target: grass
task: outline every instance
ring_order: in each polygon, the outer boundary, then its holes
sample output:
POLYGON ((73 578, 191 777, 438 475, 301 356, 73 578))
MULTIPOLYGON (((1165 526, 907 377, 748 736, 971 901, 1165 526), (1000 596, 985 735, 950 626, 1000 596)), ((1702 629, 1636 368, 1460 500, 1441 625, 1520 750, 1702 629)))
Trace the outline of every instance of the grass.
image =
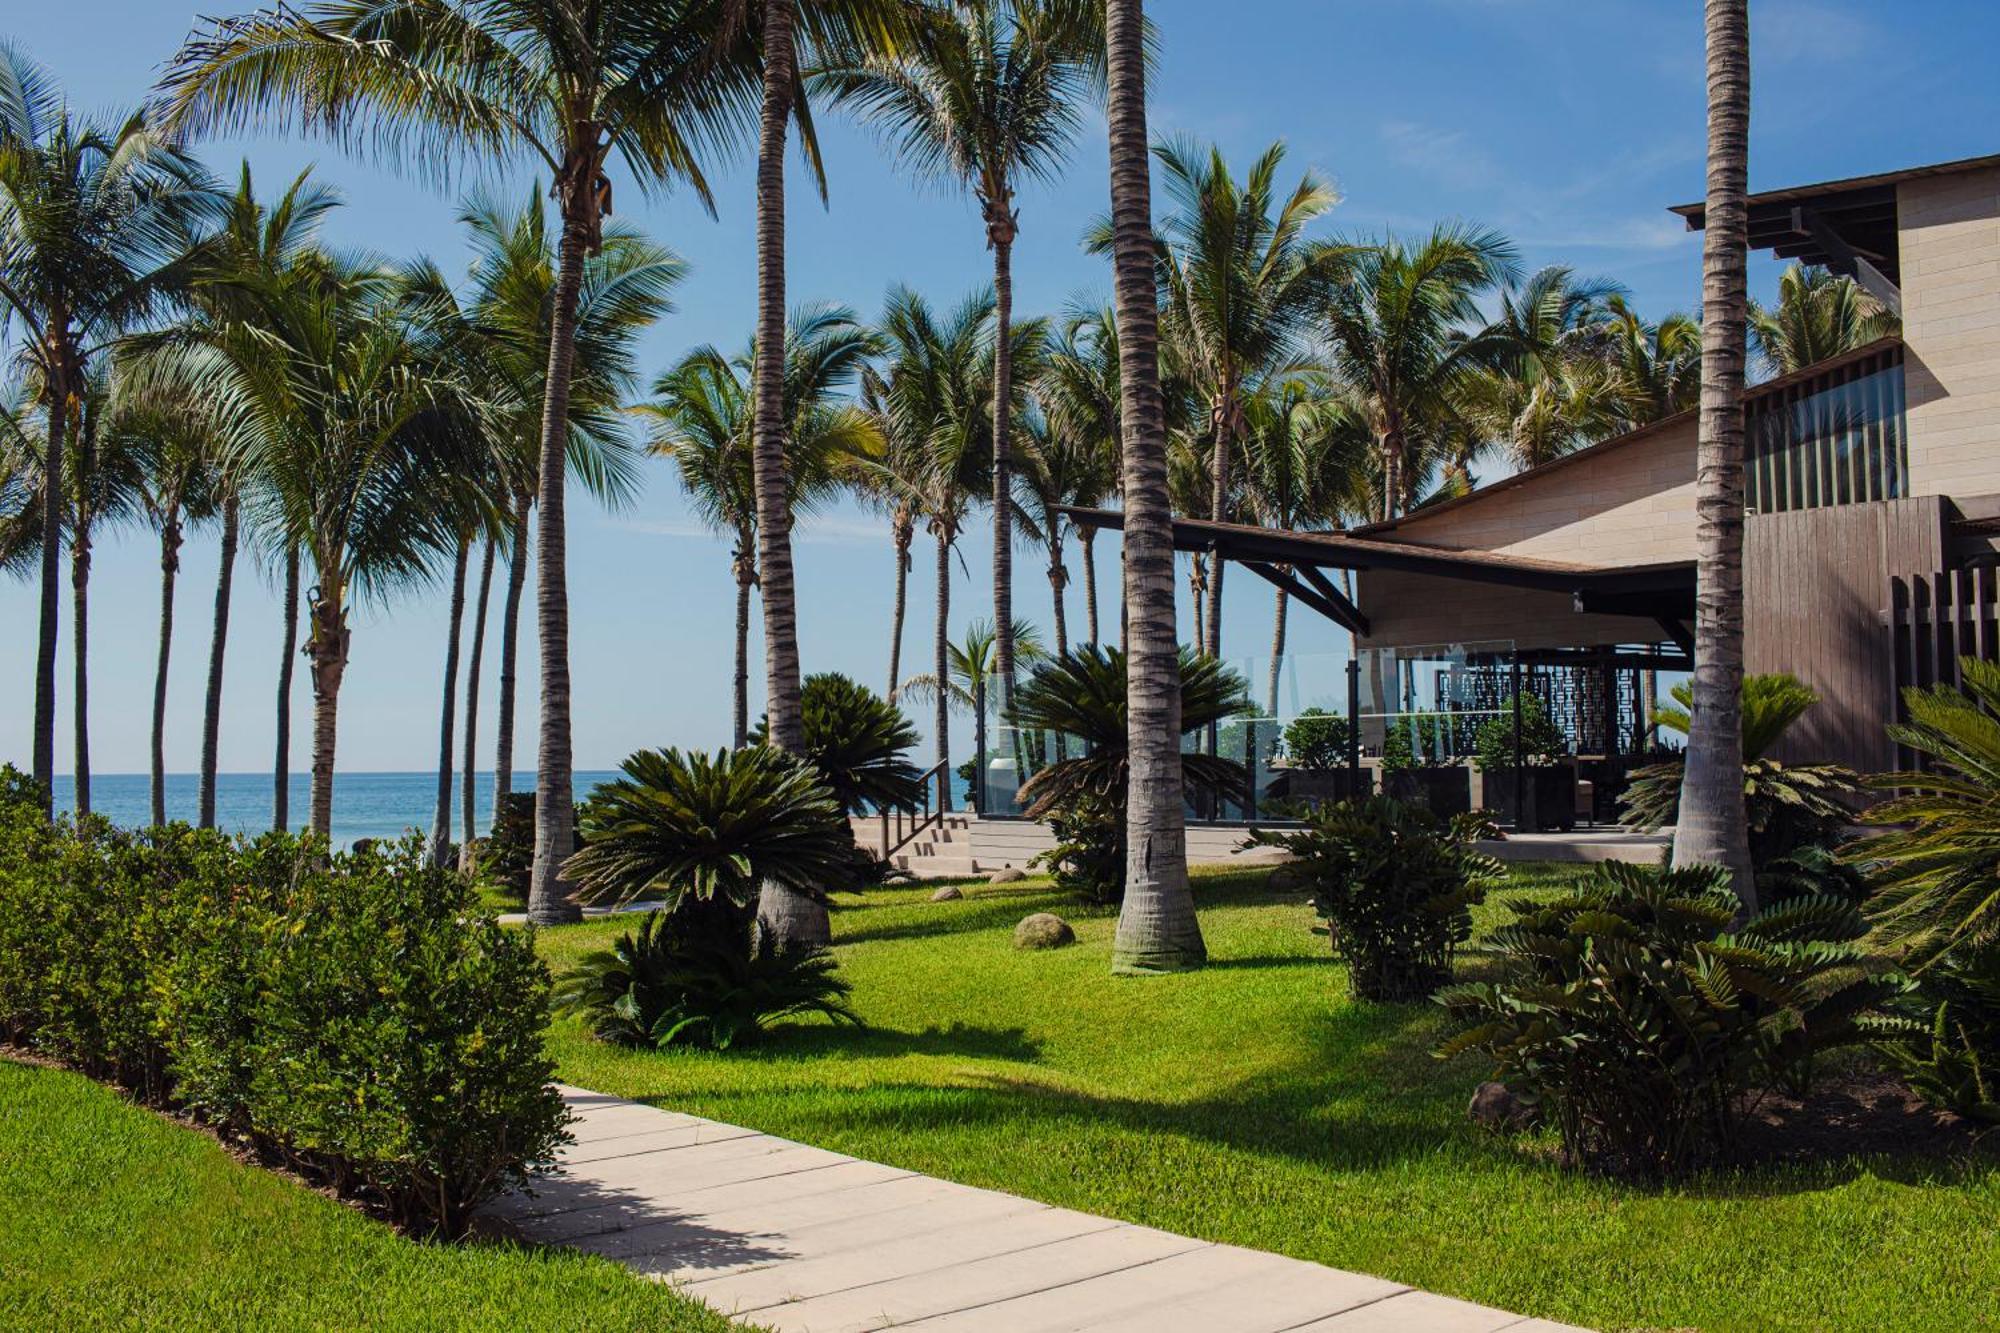
MULTIPOLYGON (((1119 980, 1108 975, 1112 914, 1076 906, 1036 882, 970 890, 964 901, 929 904, 930 885, 873 890, 833 917, 839 957, 869 1031, 786 1026, 759 1047, 724 1054, 631 1052, 592 1042, 572 1020, 559 1020, 552 1036, 563 1079, 962 1181, 1189 1234, 1286 1253, 1529 1314, 1612 1328, 1971 1330, 2000 1326, 2000 1172, 1992 1165, 1875 1159, 1713 1176, 1692 1187, 1653 1192, 1580 1177, 1553 1166, 1546 1143, 1497 1139, 1470 1126, 1463 1112, 1481 1066, 1432 1059, 1439 1021, 1431 1008, 1354 1004, 1298 896, 1269 893, 1263 875, 1238 872, 1197 879, 1211 966, 1190 976, 1119 980), (1032 910, 1057 910, 1077 927, 1078 946, 1043 954, 1014 951, 1011 927, 1032 910)), ((601 920, 541 934, 543 951, 559 969, 632 924, 601 920)), ((1526 872, 1516 887, 1545 886, 1566 871, 1526 872)), ((1505 914, 1489 903, 1483 926, 1505 914)))
POLYGON ((643 1328, 678 1333, 718 1333, 730 1327, 720 1315, 610 1263, 567 1251, 537 1252, 503 1244, 433 1245, 413 1243, 365 1216, 273 1173, 236 1162, 211 1139, 136 1106, 78 1074, 0 1060, 0 1328, 279 1329, 353 1327, 421 1329, 643 1328))

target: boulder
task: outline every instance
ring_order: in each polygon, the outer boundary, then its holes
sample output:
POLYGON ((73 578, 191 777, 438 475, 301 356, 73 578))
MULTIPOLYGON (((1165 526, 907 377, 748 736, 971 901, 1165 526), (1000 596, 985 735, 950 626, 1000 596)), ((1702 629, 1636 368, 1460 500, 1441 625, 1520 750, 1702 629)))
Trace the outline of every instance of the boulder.
POLYGON ((1050 949, 1072 944, 1076 938, 1073 929, 1061 918, 1051 913, 1034 913, 1023 919, 1017 926, 1014 933, 1015 947, 1023 949, 1050 949))
POLYGON ((1013 867, 1008 867, 994 871, 989 878, 989 883, 997 885, 1022 881, 1027 877, 1023 870, 1013 867))
POLYGON ((948 885, 939 888, 930 895, 930 901, 935 903, 960 900, 965 896, 958 887, 948 885))
POLYGON ((1468 1109, 1468 1116, 1473 1122, 1496 1132, 1517 1132, 1536 1128, 1542 1122, 1541 1108, 1515 1094, 1502 1083, 1494 1080, 1480 1083, 1474 1092, 1468 1109))

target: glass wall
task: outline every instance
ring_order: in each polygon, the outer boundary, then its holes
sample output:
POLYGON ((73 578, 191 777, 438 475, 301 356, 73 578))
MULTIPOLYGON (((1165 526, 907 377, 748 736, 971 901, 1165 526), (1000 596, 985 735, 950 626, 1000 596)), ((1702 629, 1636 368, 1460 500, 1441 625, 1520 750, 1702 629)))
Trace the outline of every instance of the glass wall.
POLYGON ((1903 351, 1900 345, 1838 369, 1759 396, 1746 407, 1747 505, 1752 512, 1769 513, 1896 498, 1905 495, 1907 470, 1903 351))

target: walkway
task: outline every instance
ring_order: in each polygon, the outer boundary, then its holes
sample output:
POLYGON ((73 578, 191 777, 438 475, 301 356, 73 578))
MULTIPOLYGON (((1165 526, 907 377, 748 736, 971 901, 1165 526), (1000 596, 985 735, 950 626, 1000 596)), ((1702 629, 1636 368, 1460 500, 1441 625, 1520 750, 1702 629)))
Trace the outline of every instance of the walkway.
POLYGON ((928 1177, 716 1122, 568 1087, 563 1095, 578 1116, 560 1175, 538 1186, 537 1197, 507 1196, 490 1210, 526 1239, 609 1255, 751 1324, 796 1333, 858 1333, 892 1326, 950 1333, 1032 1333, 1061 1330, 1145 1333, 1554 1333, 1564 1327, 1413 1290, 1390 1282, 1255 1250, 1201 1241, 928 1177))

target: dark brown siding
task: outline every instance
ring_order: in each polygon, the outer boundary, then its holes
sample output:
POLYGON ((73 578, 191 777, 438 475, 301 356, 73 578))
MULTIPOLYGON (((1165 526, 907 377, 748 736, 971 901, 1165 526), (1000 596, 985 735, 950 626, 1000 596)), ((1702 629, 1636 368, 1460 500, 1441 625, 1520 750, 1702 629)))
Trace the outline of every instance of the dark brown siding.
POLYGON ((1774 757, 1795 761, 1842 762, 1868 772, 1894 768, 1896 755, 1882 728, 1894 714, 1895 686, 1888 619, 1891 578, 1933 573, 1950 565, 1946 500, 1930 496, 1749 517, 1745 541, 1746 671, 1791 673, 1818 690, 1822 700, 1785 738, 1774 757))

